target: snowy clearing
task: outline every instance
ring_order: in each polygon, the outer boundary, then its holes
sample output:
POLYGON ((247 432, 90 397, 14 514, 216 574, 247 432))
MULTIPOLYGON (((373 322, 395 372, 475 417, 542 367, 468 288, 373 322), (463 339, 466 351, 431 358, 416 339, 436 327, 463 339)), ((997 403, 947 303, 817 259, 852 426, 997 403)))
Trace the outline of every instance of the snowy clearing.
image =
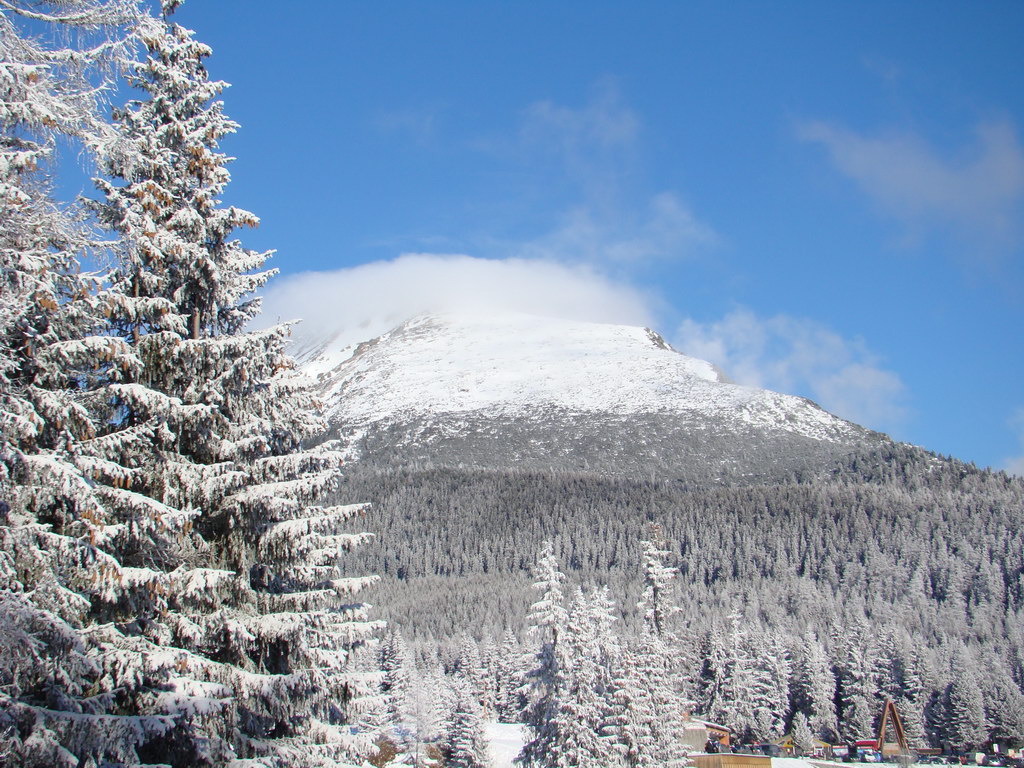
POLYGON ((512 768, 514 760, 521 750, 525 742, 525 733, 523 724, 486 723, 486 731, 490 746, 490 753, 493 763, 493 768, 512 768))

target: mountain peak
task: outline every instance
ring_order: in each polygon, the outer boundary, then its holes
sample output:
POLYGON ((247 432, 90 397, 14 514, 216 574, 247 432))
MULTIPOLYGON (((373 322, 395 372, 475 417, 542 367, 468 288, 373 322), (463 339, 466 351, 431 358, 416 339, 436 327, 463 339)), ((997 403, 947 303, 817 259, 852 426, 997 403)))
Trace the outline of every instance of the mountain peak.
POLYGON ((591 466, 596 452, 606 454, 609 462, 629 455, 636 462, 656 455, 655 463, 676 462, 670 453, 720 455, 750 453, 757 444, 784 443, 799 455, 798 445, 836 448, 860 441, 866 431, 830 414, 805 399, 733 384, 712 364, 677 352, 659 334, 647 328, 510 313, 458 313, 422 314, 367 342, 340 350, 328 348, 307 363, 307 371, 319 378, 330 421, 340 432, 381 450, 421 451, 432 456, 443 443, 445 457, 456 453, 460 464, 468 460, 460 452, 471 443, 470 463, 492 465, 492 457, 481 436, 490 434, 504 463, 509 443, 519 444, 514 456, 531 456, 539 462, 558 456, 573 464, 582 450, 591 466), (650 427, 633 434, 640 422, 650 427))
POLYGON ((708 382, 721 382, 720 373, 709 363, 679 354, 658 335, 646 328, 569 320, 517 313, 457 313, 424 314, 407 321, 386 334, 351 351, 353 356, 341 363, 339 384, 351 398, 354 388, 383 411, 457 412, 496 408, 528 411, 547 404, 576 410, 627 412, 662 409, 668 392, 680 389, 675 384, 693 379, 708 382))

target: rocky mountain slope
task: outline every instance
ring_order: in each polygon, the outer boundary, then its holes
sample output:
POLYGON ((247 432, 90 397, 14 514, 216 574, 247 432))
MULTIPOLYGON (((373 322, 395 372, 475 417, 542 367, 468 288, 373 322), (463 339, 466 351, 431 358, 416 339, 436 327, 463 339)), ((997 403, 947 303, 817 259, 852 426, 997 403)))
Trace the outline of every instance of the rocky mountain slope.
POLYGON ((305 360, 305 370, 319 380, 333 434, 347 442, 361 462, 372 464, 579 470, 621 476, 652 475, 699 480, 776 476, 827 462, 885 438, 834 416, 805 399, 734 384, 710 363, 680 354, 650 329, 513 314, 487 315, 436 314, 417 317, 368 342, 340 349, 323 343, 305 360))

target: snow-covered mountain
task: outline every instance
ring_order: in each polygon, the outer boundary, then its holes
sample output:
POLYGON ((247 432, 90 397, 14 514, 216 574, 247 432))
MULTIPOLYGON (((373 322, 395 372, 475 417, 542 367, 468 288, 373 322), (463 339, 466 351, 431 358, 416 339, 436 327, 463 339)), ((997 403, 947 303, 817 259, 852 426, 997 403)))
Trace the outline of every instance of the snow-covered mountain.
POLYGON ((306 358, 305 371, 319 380, 333 433, 349 442, 360 460, 376 463, 427 463, 451 466, 557 468, 632 475, 650 473, 706 480, 720 476, 772 474, 814 464, 881 437, 830 414, 805 399, 734 384, 712 364, 680 354, 650 329, 506 313, 502 314, 434 314, 417 317, 368 342, 344 348, 325 342, 306 358))

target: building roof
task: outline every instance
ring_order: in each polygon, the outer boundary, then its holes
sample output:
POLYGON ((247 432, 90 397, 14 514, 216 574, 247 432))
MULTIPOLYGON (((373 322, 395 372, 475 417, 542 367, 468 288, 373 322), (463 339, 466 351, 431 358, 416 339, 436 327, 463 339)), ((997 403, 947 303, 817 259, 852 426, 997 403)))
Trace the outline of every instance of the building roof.
POLYGON ((710 728, 727 732, 731 734, 734 730, 725 725, 720 724, 695 718, 691 718, 691 722, 702 725, 706 728, 710 728))

